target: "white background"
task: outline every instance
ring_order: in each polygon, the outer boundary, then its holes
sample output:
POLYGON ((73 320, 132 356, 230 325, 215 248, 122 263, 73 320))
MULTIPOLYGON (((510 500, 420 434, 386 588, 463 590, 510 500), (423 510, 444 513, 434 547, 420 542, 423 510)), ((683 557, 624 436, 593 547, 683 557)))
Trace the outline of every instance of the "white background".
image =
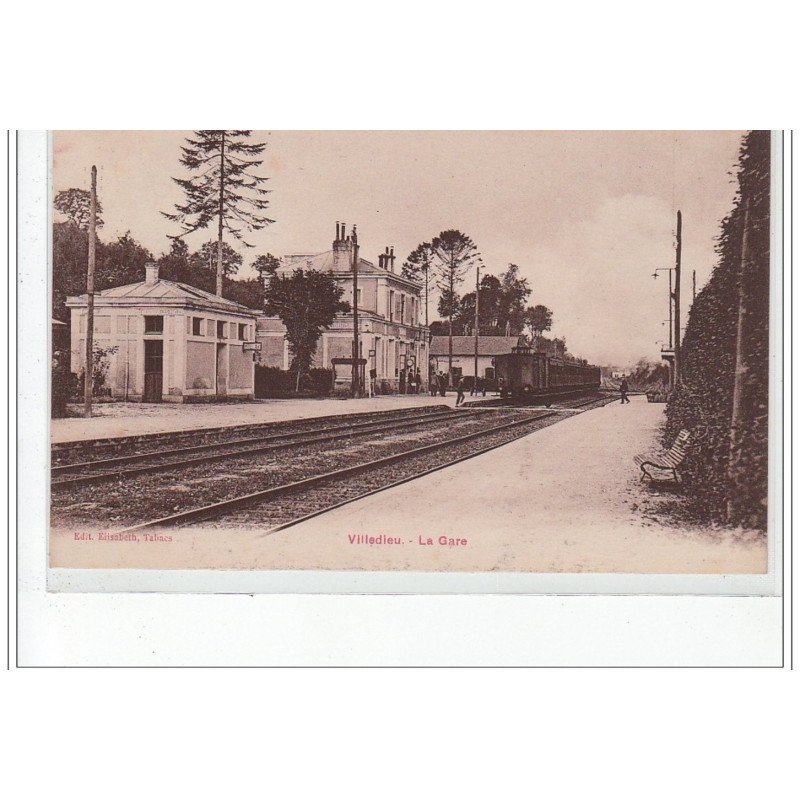
MULTIPOLYGON (((794 673, 765 670, 498 670, 44 671, 20 671, 2 702, 14 736, 5 753, 29 794, 66 793, 88 797, 249 795, 383 797, 434 796, 656 797, 787 797, 790 736, 797 696, 794 673)), ((568 4, 543 10, 532 4, 404 3, 202 6, 143 2, 130 7, 76 2, 51 9, 32 4, 5 11, 7 43, 0 50, 6 110, 17 128, 205 128, 224 118, 263 128, 789 128, 796 122, 785 111, 796 106, 790 27, 779 3, 568 4)), ((20 629, 20 657, 27 664, 486 664, 780 664, 780 598, 72 596, 43 594, 43 571, 18 588, 28 602, 20 629)), ((19 409, 33 415, 44 401, 42 385, 19 409)), ((40 295, 23 286, 20 299, 35 302, 40 295)), ((26 362, 21 371, 45 374, 26 362)))

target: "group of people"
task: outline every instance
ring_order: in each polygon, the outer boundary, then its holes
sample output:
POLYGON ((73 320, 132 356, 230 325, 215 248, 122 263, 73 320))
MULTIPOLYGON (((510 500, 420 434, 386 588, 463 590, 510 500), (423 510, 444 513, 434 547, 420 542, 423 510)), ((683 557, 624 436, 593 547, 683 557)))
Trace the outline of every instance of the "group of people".
POLYGON ((429 388, 431 396, 434 397, 438 394, 445 398, 448 383, 449 383, 447 374, 441 371, 437 373, 432 372, 430 377, 429 388))
POLYGON ((422 387, 422 379, 420 369, 415 370, 400 370, 399 381, 400 384, 399 389, 401 394, 415 394, 419 393, 422 387))
MULTIPOLYGON (((432 398, 438 395, 445 397, 449 382, 448 374, 443 371, 431 373, 429 384, 429 390, 432 398)), ((457 393, 456 402, 456 407, 460 406, 464 402, 467 383, 467 378, 463 376, 459 376, 455 383, 455 388, 457 393)), ((481 394, 485 397, 487 388, 487 381, 479 378, 471 380, 470 396, 481 394)))

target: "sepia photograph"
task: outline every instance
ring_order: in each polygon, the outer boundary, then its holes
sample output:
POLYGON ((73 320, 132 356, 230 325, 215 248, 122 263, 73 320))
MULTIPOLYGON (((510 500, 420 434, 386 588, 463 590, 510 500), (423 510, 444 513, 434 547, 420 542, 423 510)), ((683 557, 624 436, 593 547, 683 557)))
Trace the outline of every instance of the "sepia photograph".
POLYGON ((51 373, 49 566, 54 569, 303 571, 514 574, 766 575, 777 544, 776 476, 770 470, 770 404, 782 378, 774 354, 775 320, 774 176, 782 135, 768 131, 56 131, 51 133, 51 373))

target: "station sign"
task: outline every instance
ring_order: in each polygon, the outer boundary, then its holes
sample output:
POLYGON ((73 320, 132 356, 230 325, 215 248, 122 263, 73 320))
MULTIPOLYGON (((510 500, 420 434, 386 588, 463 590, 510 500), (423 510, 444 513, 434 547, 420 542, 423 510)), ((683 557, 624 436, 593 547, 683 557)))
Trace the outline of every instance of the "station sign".
POLYGON ((243 342, 242 344, 244 352, 257 352, 261 351, 262 347, 262 343, 257 341, 252 342, 243 342))

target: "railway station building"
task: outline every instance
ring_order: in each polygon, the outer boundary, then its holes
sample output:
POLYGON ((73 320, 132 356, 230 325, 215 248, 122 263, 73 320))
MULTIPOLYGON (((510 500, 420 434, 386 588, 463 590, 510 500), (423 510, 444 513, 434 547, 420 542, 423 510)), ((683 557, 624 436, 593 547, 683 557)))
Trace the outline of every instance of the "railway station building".
MULTIPOLYGON (((376 390, 385 393, 398 391, 401 384, 401 372, 420 371, 423 383, 427 383, 428 349, 428 329, 420 322, 422 285, 403 276, 396 265, 393 249, 387 247, 376 264, 359 256, 358 267, 359 358, 366 358, 366 369, 376 371, 376 390)), ((337 222, 332 249, 321 253, 285 255, 276 273, 285 275, 299 269, 331 273, 339 286, 344 290, 343 299, 353 305, 353 259, 354 243, 351 236, 345 234, 345 224, 337 222)), ((352 358, 353 332, 353 314, 340 314, 328 329, 323 331, 311 366, 331 369, 334 358, 352 358)), ((291 358, 285 337, 285 328, 279 318, 262 316, 258 322, 257 337, 262 346, 259 356, 260 363, 265 366, 289 369, 291 358)))
MULTIPOLYGON (((495 356, 511 353, 512 349, 524 343, 524 337, 514 336, 478 336, 478 377, 493 380, 495 376, 495 356)), ((471 377, 475 375, 475 336, 453 336, 453 381, 457 382, 460 377, 471 377)), ((433 336, 430 344, 431 369, 436 372, 448 373, 449 361, 449 347, 448 336, 433 336)))
MULTIPOLYGON (((111 288, 94 294, 94 351, 105 351, 104 360, 108 368, 105 385, 114 399, 150 402, 208 402, 227 398, 254 398, 254 357, 243 345, 255 341, 258 312, 239 304, 188 285, 159 279, 157 264, 146 265, 146 279, 141 282, 111 288)), ((66 305, 71 311, 71 371, 78 373, 84 369, 85 357, 87 296, 67 297, 66 305)))

